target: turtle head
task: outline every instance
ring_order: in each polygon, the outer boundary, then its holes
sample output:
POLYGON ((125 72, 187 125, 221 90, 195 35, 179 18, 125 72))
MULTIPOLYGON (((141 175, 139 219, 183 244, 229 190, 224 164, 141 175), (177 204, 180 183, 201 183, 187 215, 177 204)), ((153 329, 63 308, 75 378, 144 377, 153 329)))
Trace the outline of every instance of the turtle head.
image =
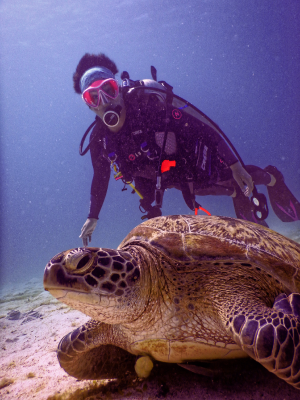
POLYGON ((50 260, 45 269, 44 276, 44 288, 60 301, 86 314, 95 319, 108 323, 118 323, 130 321, 130 319, 137 315, 140 307, 140 291, 141 283, 140 268, 129 252, 123 251, 100 248, 75 248, 58 254, 50 260))

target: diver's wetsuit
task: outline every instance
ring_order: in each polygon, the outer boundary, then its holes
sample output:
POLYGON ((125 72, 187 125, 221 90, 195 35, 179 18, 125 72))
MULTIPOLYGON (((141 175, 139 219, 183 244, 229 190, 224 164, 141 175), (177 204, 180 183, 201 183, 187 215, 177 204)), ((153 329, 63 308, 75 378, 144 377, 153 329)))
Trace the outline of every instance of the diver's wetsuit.
MULTIPOLYGON (((102 207, 107 191, 110 175, 110 167, 111 161, 115 161, 123 175, 125 181, 134 181, 136 189, 145 197, 141 202, 142 207, 147 211, 151 208, 151 204, 154 200, 156 181, 156 173, 166 128, 166 110, 154 93, 144 97, 125 97, 126 111, 126 120, 120 131, 116 133, 111 132, 99 118, 90 136, 90 148, 94 174, 91 189, 91 198, 89 218, 97 218, 102 207)), ((238 161, 222 137, 210 127, 189 114, 182 112, 181 118, 170 117, 167 128, 168 134, 162 160, 176 161, 176 166, 162 174, 162 189, 173 187, 181 190, 183 182, 194 181, 195 194, 204 195, 231 195, 235 189, 231 187, 221 186, 216 183, 225 181, 232 178, 230 166, 238 161)), ((269 182, 270 176, 258 167, 246 168, 251 175, 257 173, 264 182, 254 182, 258 184, 269 182)))

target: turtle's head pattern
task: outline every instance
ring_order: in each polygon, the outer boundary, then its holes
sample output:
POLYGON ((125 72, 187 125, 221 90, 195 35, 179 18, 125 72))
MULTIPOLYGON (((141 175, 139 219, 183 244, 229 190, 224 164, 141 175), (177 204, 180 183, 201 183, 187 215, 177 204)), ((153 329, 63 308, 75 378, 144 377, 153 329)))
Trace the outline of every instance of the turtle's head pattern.
POLYGON ((55 297, 61 301, 97 319, 99 312, 99 307, 104 306, 108 311, 109 308, 122 307, 122 303, 133 301, 132 297, 138 296, 137 291, 140 285, 140 268, 129 252, 102 248, 76 248, 60 253, 52 258, 45 268, 44 277, 44 287, 55 297))

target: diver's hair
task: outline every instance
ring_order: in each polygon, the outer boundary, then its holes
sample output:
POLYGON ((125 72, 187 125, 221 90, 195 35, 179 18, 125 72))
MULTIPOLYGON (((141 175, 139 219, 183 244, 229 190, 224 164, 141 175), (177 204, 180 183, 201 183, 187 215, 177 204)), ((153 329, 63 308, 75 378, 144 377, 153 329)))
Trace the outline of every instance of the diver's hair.
POLYGON ((100 53, 96 55, 94 54, 86 53, 80 60, 73 75, 73 86, 76 93, 81 94, 80 84, 80 80, 84 73, 88 70, 94 67, 105 67, 109 69, 114 75, 118 73, 118 70, 116 64, 104 54, 100 53))

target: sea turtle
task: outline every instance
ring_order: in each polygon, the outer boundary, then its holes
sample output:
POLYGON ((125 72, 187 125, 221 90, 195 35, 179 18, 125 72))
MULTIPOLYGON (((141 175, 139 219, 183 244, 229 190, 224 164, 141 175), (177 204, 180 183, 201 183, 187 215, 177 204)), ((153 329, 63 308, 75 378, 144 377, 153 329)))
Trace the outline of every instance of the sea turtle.
POLYGON ((177 215, 154 218, 142 223, 131 231, 116 250, 101 248, 75 248, 56 255, 46 266, 44 277, 44 288, 60 301, 92 317, 90 321, 65 336, 59 344, 57 353, 60 364, 67 373, 79 379, 93 379, 108 376, 108 371, 121 372, 122 361, 131 353, 134 361, 141 355, 136 364, 136 370, 139 376, 147 376, 152 367, 152 360, 182 364, 195 361, 231 359, 250 356, 269 370, 295 387, 300 389, 300 248, 299 244, 265 227, 246 221, 226 217, 177 215))

